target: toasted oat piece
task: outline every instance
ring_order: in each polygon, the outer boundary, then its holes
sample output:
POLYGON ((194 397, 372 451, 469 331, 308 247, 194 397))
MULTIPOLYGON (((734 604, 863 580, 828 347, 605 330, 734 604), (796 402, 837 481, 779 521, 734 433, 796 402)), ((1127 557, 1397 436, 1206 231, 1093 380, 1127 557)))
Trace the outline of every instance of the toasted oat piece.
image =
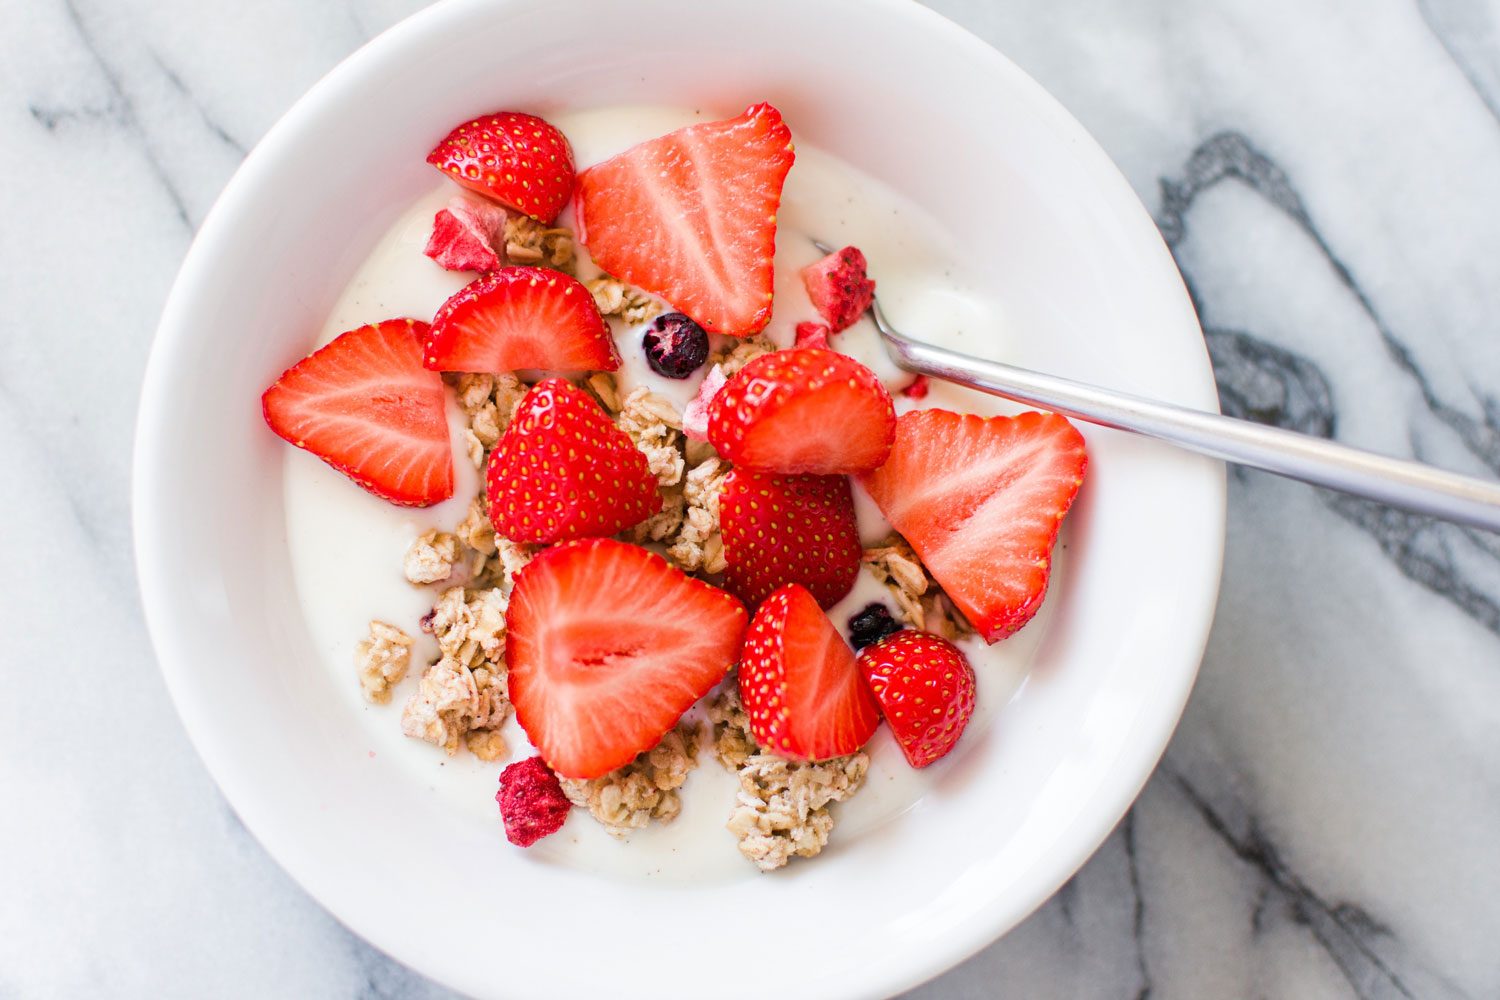
POLYGON ((862 558, 863 564, 891 593, 896 605, 896 617, 913 628, 932 632, 950 640, 960 639, 973 633, 972 627, 927 571, 913 549, 901 536, 893 534, 878 546, 865 549, 862 558))
POLYGON ((422 626, 436 638, 442 656, 423 673, 418 690, 408 701, 402 712, 402 733, 441 746, 450 755, 456 754, 462 742, 483 759, 497 759, 505 754, 504 744, 497 732, 512 710, 508 695, 504 657, 506 596, 500 587, 473 590, 454 586, 443 593, 422 626))
POLYGON ((720 524, 720 498, 725 480, 730 470, 729 464, 714 456, 707 458, 688 471, 684 479, 682 493, 684 508, 680 517, 680 527, 666 553, 667 558, 686 572, 722 573, 726 568, 720 524))
POLYGON ((573 275, 575 268, 575 234, 568 227, 549 227, 528 216, 517 213, 510 213, 505 224, 504 243, 507 264, 544 266, 573 275))
POLYGON ((462 373, 448 376, 455 389, 458 401, 468 420, 469 425, 465 432, 466 454, 477 469, 484 470, 489 450, 495 445, 529 387, 512 374, 462 373))
POLYGON ((678 790, 697 764, 699 733, 697 724, 682 722, 667 733, 656 747, 639 755, 633 762, 604 776, 590 780, 561 778, 562 789, 572 803, 587 810, 612 836, 623 837, 655 820, 663 824, 671 822, 680 812, 681 805, 678 790))
POLYGON ((440 582, 448 579, 461 555, 459 539, 453 534, 430 529, 414 540, 407 550, 403 563, 403 571, 408 581, 414 584, 422 585, 440 582))
POLYGON ((391 624, 373 619, 369 624, 369 635, 356 645, 355 662, 363 694, 370 702, 383 704, 389 701, 391 688, 405 677, 408 670, 414 640, 402 630, 391 624))
POLYGON ((710 353, 707 363, 709 367, 718 365, 726 378, 731 378, 753 359, 764 354, 775 352, 778 348, 770 339, 763 335, 725 342, 710 353))
POLYGON ((608 275, 602 275, 586 282, 585 285, 593 296, 600 313, 605 316, 618 316, 628 325, 635 326, 645 322, 663 311, 658 301, 637 288, 608 275))
POLYGON ((764 872, 784 866, 793 856, 813 857, 826 845, 835 822, 828 806, 849 798, 861 787, 869 766, 869 756, 862 752, 822 762, 791 761, 761 751, 750 734, 748 719, 732 681, 707 707, 713 733, 712 752, 724 767, 736 771, 741 787, 726 827, 738 838, 740 852, 764 872))

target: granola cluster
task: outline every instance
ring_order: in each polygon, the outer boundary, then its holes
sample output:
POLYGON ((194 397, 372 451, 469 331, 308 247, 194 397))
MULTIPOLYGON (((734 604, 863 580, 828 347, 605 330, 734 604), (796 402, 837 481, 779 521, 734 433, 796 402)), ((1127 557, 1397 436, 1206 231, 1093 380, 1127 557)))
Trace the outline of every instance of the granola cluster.
POLYGON ((560 779, 564 792, 572 803, 587 810, 612 836, 623 837, 632 831, 643 828, 653 819, 665 825, 677 817, 681 807, 678 791, 690 771, 697 767, 698 725, 680 722, 655 748, 641 754, 629 764, 597 779, 560 779))
POLYGON ((973 633, 972 627, 942 589, 930 575, 908 543, 898 535, 892 535, 878 546, 863 550, 862 563, 890 591, 896 604, 896 617, 913 628, 938 634, 949 640, 961 639, 973 633))
POLYGON ((355 659, 362 692, 370 702, 383 704, 390 700, 391 688, 405 677, 410 663, 413 639, 397 627, 379 620, 369 622, 369 635, 356 645, 355 659))
POLYGON ((617 316, 630 326, 635 326, 652 318, 663 310, 661 305, 653 298, 636 288, 606 274, 585 282, 601 314, 606 317, 617 316))
POLYGON ((524 214, 510 212, 507 218, 504 235, 505 255, 507 263, 515 265, 542 266, 573 274, 576 260, 573 230, 565 227, 548 227, 524 214))
POLYGON ((505 745, 498 731, 511 712, 504 659, 506 597, 499 587, 475 590, 455 586, 443 592, 433 610, 423 619, 422 628, 437 639, 441 657, 424 672, 417 690, 404 706, 401 719, 403 733, 443 748, 451 757, 463 745, 483 760, 496 760, 505 755, 505 745))
POLYGON ((863 783, 870 760, 863 752, 822 762, 792 761, 761 751, 754 741, 736 689, 732 685, 712 701, 707 709, 714 733, 713 752, 722 765, 736 772, 740 787, 727 827, 738 839, 740 852, 764 872, 783 867, 793 856, 814 857, 827 843, 835 821, 828 806, 850 798, 863 783))
POLYGON ((458 401, 466 416, 468 424, 465 434, 466 454, 477 470, 483 470, 490 450, 495 445, 529 388, 512 374, 490 374, 464 373, 451 377, 458 401))

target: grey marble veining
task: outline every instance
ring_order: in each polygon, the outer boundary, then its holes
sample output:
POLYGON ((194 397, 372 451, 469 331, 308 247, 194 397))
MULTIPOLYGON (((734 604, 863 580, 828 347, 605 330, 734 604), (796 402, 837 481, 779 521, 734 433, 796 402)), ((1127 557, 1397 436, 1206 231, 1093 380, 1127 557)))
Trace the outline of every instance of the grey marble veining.
MULTIPOLYGON (((244 153, 320 74, 421 0, 194 2, 187 0, 0 0, 1 303, 10 329, 0 340, 0 435, 8 645, 0 719, 0 997, 436 997, 448 994, 353 938, 288 880, 239 824, 190 750, 156 673, 136 602, 128 543, 128 459, 139 379, 160 305, 193 232, 244 153)), ((1012 934, 912 995, 924 998, 1500 997, 1500 540, 1253 473, 1233 474, 1225 584, 1201 679, 1175 739, 1133 810, 1077 877, 1012 934)), ((1500 476, 1500 4, 1475 0, 1395 0, 1316 4, 1294 1, 938 0, 934 5, 1002 49, 1070 107, 1118 161, 1163 229, 1199 308, 1226 411, 1484 475, 1500 476)))

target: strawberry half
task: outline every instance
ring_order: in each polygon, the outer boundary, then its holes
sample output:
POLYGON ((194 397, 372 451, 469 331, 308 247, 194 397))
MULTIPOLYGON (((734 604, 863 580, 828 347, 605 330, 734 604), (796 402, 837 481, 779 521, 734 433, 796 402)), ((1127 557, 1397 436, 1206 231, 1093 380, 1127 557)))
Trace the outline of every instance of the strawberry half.
POLYGON ((976 692, 975 673, 963 653, 949 641, 930 633, 901 630, 862 650, 858 657, 859 668, 911 767, 922 769, 948 753, 958 741, 974 712, 976 692))
POLYGON ((507 612, 508 686, 519 723, 547 763, 561 776, 588 779, 606 774, 655 746, 684 712, 722 680, 738 658, 748 616, 732 595, 691 578, 644 548, 608 539, 586 539, 544 550, 518 574, 507 612))
POLYGON ((428 326, 413 319, 394 319, 348 331, 284 372, 262 396, 263 413, 268 426, 285 440, 316 455, 374 495, 400 505, 427 506, 451 497, 454 487, 453 463, 442 378, 422 366, 422 342, 428 326))
POLYGON ((748 337, 762 329, 771 318, 776 222, 783 184, 794 158, 791 133, 773 106, 759 103, 736 118, 690 126, 640 144, 579 174, 578 235, 599 267, 620 279, 662 297, 710 332, 748 337))
POLYGON ((425 346, 425 366, 437 371, 500 373, 522 369, 613 371, 621 365, 612 337, 589 291, 575 278, 551 269, 518 266, 502 268, 473 281, 448 299, 436 313, 425 346))
POLYGON ((993 643, 1017 631, 1035 614, 1045 595, 1051 567, 1051 554, 1061 523, 1081 485, 1088 462, 1083 437, 1063 416, 1029 411, 1016 417, 983 418, 930 408, 906 413, 899 420, 889 461, 860 480, 891 525, 908 540, 938 583, 988 642, 993 643))
POLYGON ((833 332, 842 331, 860 318, 873 302, 875 282, 867 277, 867 260, 857 247, 848 246, 825 257, 803 269, 802 275, 806 289, 815 308, 828 322, 833 332))
POLYGON ((822 760, 854 753, 867 742, 880 722, 877 704, 859 672, 853 652, 807 590, 793 583, 771 594, 756 613, 746 634, 738 672, 739 690, 755 741, 768 751, 790 759, 822 760))
POLYGON ((848 595, 858 573, 862 553, 849 481, 844 476, 776 475, 736 468, 726 478, 720 500, 722 537, 727 565, 725 584, 750 607, 755 607, 773 591, 791 582, 804 586, 824 609, 848 595))
POLYGON ((491 521, 499 535, 516 542, 551 543, 584 537, 612 535, 659 512, 662 500, 646 459, 626 433, 614 425, 591 397, 561 378, 547 378, 528 391, 491 453, 485 480, 491 521))
POLYGON ((760 471, 791 473, 839 474, 871 471, 887 459, 897 422, 890 394, 872 371, 844 353, 807 347, 765 354, 750 361, 711 401, 709 415, 709 441, 734 465, 760 471))
POLYGON ((564 134, 541 118, 524 113, 501 111, 460 124, 429 153, 426 160, 462 185, 550 225, 570 200, 575 182, 572 150, 564 134))

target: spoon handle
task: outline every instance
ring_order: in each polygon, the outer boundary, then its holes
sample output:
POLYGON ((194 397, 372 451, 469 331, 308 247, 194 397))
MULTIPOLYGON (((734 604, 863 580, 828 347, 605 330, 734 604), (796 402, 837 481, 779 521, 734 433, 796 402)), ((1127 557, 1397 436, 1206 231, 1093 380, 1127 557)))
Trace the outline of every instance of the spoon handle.
POLYGON ((1205 455, 1489 531, 1500 532, 1500 485, 1415 462, 1387 457, 1304 434, 1126 394, 1001 363, 980 359, 911 340, 893 329, 877 311, 876 322, 897 363, 905 369, 1107 427, 1135 432, 1205 455))

